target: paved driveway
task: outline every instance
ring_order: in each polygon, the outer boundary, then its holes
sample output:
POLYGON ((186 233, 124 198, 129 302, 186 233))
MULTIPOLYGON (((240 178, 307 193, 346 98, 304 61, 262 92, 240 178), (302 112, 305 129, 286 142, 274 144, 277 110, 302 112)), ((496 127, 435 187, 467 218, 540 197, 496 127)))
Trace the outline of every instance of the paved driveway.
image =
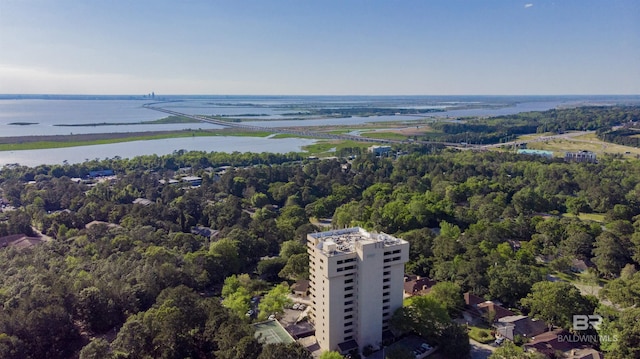
POLYGON ((487 359, 491 355, 495 348, 490 345, 480 343, 472 339, 469 339, 471 346, 471 359, 487 359))

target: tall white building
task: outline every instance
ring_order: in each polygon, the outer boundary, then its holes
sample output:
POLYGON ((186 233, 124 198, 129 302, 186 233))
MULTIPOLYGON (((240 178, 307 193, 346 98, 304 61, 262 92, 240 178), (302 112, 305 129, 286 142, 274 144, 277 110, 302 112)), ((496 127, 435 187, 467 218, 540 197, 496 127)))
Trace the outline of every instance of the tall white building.
POLYGON ((315 324, 317 340, 322 350, 335 350, 345 353, 356 348, 360 350, 368 345, 379 347, 382 341, 382 333, 389 328, 389 321, 395 310, 403 305, 404 264, 408 261, 410 243, 383 233, 371 233, 359 227, 347 229, 308 234, 307 238, 310 257, 310 286, 312 305, 311 317, 315 324))

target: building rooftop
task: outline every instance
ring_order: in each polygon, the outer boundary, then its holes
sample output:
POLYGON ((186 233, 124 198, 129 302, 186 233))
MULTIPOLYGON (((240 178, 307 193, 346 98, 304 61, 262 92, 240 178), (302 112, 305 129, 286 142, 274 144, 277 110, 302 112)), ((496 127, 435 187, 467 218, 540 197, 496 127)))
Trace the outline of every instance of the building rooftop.
POLYGON ((384 233, 369 232, 359 227, 308 234, 309 236, 317 240, 316 247, 324 252, 328 256, 355 252, 355 244, 358 242, 366 242, 370 243, 379 242, 383 242, 385 246, 390 246, 407 243, 403 240, 384 233))

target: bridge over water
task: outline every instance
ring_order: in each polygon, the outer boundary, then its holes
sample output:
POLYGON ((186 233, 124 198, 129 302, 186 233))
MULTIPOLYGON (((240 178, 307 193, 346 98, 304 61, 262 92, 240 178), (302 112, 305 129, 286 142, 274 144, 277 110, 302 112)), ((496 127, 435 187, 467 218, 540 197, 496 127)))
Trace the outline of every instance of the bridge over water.
MULTIPOLYGON (((149 105, 144 105, 145 108, 177 116, 185 117, 200 121, 225 127, 241 129, 246 131, 267 132, 286 134, 308 137, 329 139, 342 140, 348 140, 362 142, 393 144, 409 143, 427 145, 440 145, 456 147, 461 147, 459 143, 438 142, 424 141, 414 141, 370 138, 345 134, 333 134, 321 132, 277 127, 267 127, 251 125, 247 125, 240 123, 224 121, 199 115, 192 115, 171 110, 160 107, 149 105)), ((476 147, 467 145, 466 147, 476 147)))

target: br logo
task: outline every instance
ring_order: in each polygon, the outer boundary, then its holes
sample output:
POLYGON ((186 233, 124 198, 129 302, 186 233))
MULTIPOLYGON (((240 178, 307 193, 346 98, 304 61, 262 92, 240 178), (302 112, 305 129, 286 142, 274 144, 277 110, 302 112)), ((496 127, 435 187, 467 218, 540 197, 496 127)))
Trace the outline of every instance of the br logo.
POLYGON ((601 324, 603 319, 600 315, 573 315, 573 330, 586 330, 592 328, 598 330, 601 324))

